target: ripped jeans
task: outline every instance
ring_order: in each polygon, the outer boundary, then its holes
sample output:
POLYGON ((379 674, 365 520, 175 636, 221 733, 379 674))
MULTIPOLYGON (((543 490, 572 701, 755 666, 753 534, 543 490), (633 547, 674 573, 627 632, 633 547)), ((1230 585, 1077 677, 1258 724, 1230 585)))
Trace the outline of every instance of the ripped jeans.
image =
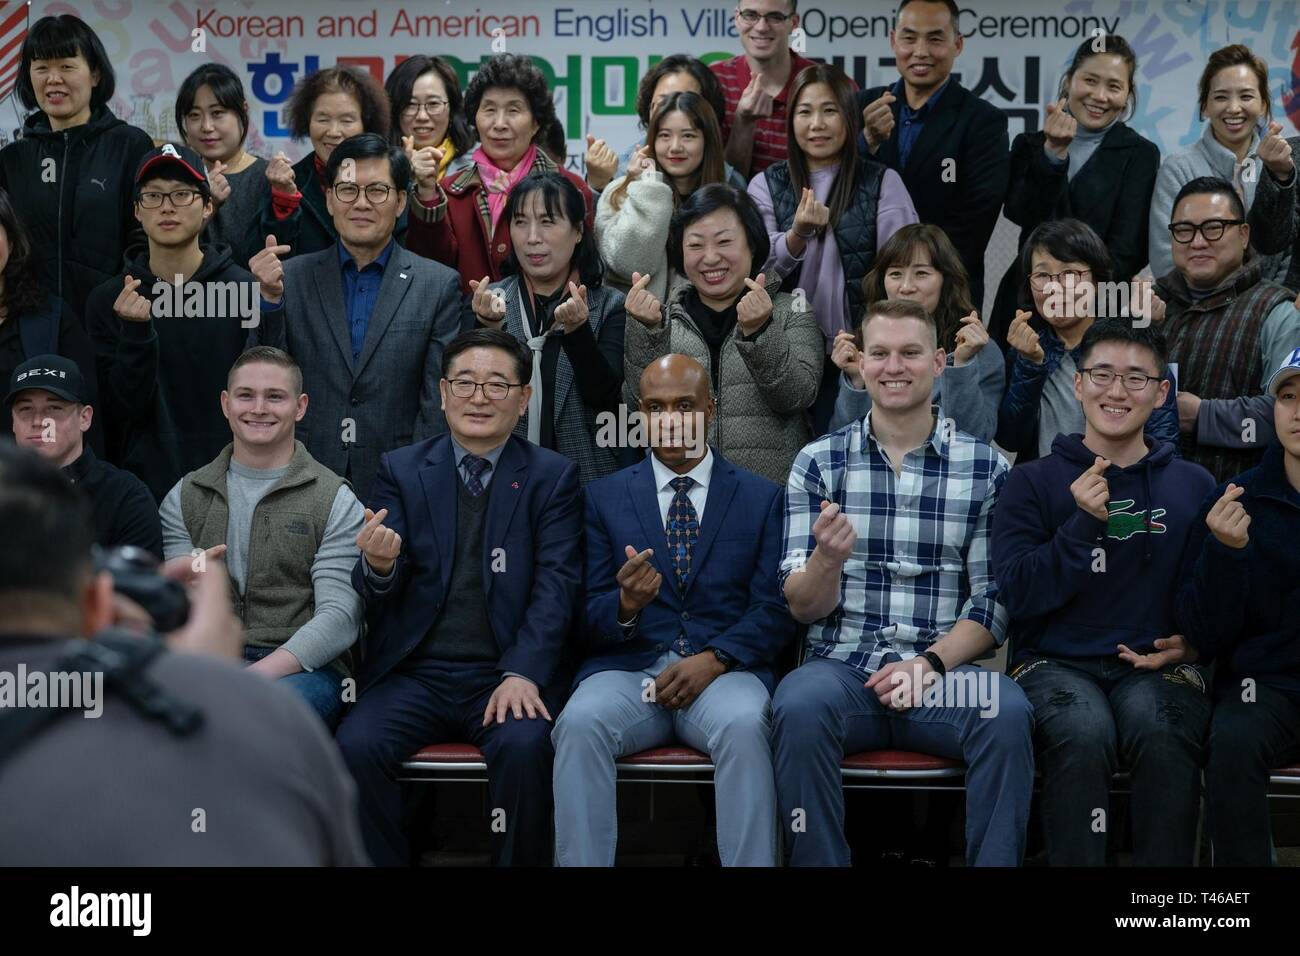
POLYGON ((1170 665, 1159 671, 1138 670, 1116 657, 1072 659, 1038 656, 1026 660, 1010 673, 1034 706, 1036 764, 1042 775, 1040 807, 1049 865, 1104 866, 1111 823, 1109 796, 1112 775, 1121 769, 1131 774, 1131 812, 1135 866, 1191 866, 1201 790, 1201 776, 1212 704, 1208 689, 1210 670, 1195 665, 1170 665))

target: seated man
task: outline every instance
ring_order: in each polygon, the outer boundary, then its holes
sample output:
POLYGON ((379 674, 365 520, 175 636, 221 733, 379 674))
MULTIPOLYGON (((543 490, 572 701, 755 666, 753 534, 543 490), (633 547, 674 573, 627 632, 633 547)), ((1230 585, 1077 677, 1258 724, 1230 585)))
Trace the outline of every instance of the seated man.
POLYGON ((1035 744, 1042 781, 1041 811, 1050 865, 1105 865, 1111 779, 1122 763, 1131 773, 1135 865, 1187 866, 1193 864, 1203 748, 1211 708, 1204 675, 1190 663, 1197 657, 1176 631, 1174 600, 1185 543, 1213 479, 1203 467, 1175 456, 1175 445, 1143 435, 1148 419, 1168 398, 1166 345, 1161 333, 1113 318, 1093 325, 1082 341, 1074 388, 1086 420, 1084 435, 1056 435, 1050 455, 1012 469, 1001 495, 993 524, 993 567, 1001 600, 1011 614, 1014 643, 1011 675, 1035 707, 1035 744))
POLYGON ((555 746, 556 860, 560 865, 613 866, 616 840, 615 758, 679 740, 714 758, 719 850, 724 865, 771 866, 776 864, 776 804, 770 745, 770 702, 773 661, 795 633, 775 580, 781 545, 783 498, 777 484, 723 460, 705 442, 714 409, 707 371, 691 357, 675 354, 656 359, 641 375, 640 406, 652 445, 649 459, 589 485, 586 491, 587 593, 583 638, 591 654, 579 668, 576 688, 551 735, 555 746))
POLYGON ((528 347, 506 331, 478 329, 460 334, 443 352, 440 391, 450 433, 384 454, 373 490, 375 506, 357 540, 363 554, 353 571, 353 585, 364 598, 372 625, 358 679, 360 698, 338 730, 337 741, 360 789, 362 832, 375 865, 406 865, 411 855, 401 825, 400 763, 421 745, 465 741, 482 748, 488 767, 494 864, 550 865, 551 859, 551 715, 559 701, 561 665, 582 583, 582 513, 577 464, 511 434, 529 403, 532 357, 528 347))
POLYGON ((31 448, 61 468, 65 476, 89 496, 93 509, 95 543, 107 547, 134 545, 162 557, 162 536, 154 499, 141 479, 98 458, 84 440, 95 415, 78 365, 70 359, 52 354, 36 356, 15 368, 5 402, 11 408, 13 434, 17 444, 31 448))
POLYGON ((1215 866, 1268 865, 1272 859, 1267 793, 1270 770, 1300 761, 1300 626, 1295 612, 1300 605, 1300 406, 1300 351, 1297 347, 1271 378, 1266 391, 1275 399, 1273 420, 1278 440, 1266 447, 1261 464, 1213 490, 1202 504, 1201 517, 1190 539, 1179 599, 1179 618, 1187 639, 1207 661, 1217 658, 1216 699, 1210 730, 1206 776, 1209 830, 1215 866))
POLYGON ((914 301, 888 300, 869 306, 862 323, 859 370, 873 401, 868 415, 807 445, 795 460, 787 487, 783 558, 779 574, 794 619, 809 624, 810 660, 781 681, 774 699, 775 770, 781 815, 793 865, 849 865, 840 764, 846 753, 893 747, 960 759, 967 764, 966 859, 973 865, 1017 865, 1022 859, 1032 786, 1032 710, 1020 689, 1004 675, 969 664, 1004 639, 1007 622, 991 573, 988 541, 991 517, 1009 466, 991 446, 949 426, 931 400, 934 381, 946 365, 932 316, 914 301))
POLYGON ((166 495, 161 508, 166 558, 223 546, 236 610, 246 629, 245 658, 252 672, 287 681, 332 729, 343 710, 342 682, 350 674, 347 652, 359 636, 363 607, 348 578, 359 554, 354 539, 363 524, 363 509, 346 481, 314 460, 294 434, 309 404, 298 365, 287 353, 262 345, 248 350, 236 360, 219 400, 234 439, 211 463, 185 476, 166 495))

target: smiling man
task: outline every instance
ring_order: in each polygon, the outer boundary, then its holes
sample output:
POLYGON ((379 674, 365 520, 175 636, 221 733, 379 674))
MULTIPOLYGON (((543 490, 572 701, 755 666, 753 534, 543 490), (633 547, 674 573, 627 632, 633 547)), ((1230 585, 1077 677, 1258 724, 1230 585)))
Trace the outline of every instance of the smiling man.
POLYGON ((1178 364, 1178 405, 1183 455, 1207 468, 1219 482, 1257 464, 1272 435, 1272 398, 1265 389, 1271 370, 1278 367, 1300 340, 1300 315, 1287 288, 1262 277, 1263 260, 1250 249, 1251 232, 1241 200, 1230 182, 1208 176, 1189 181, 1176 196, 1169 228, 1175 269, 1157 280, 1156 293, 1167 303, 1163 330, 1169 342, 1169 360, 1178 364))
POLYGON ((1204 468, 1175 456, 1174 446, 1144 435, 1144 424, 1167 397, 1165 342, 1160 332, 1112 319, 1093 324, 1083 340, 1073 387, 1086 421, 1084 434, 1057 434, 1051 454, 1013 469, 1003 490, 993 524, 993 566, 1001 600, 1011 613, 1014 644, 1011 675, 1034 704, 1036 757, 1043 776, 1041 807, 1049 865, 1101 865, 1106 862, 1108 827, 1097 827, 1096 809, 1109 813, 1111 779, 1122 764, 1131 773, 1135 865, 1189 866, 1193 862, 1204 739, 1209 719, 1208 676, 1192 665, 1197 657, 1177 632, 1174 600, 1185 545, 1213 479, 1204 468))
POLYGON ((368 503, 381 454, 445 430, 437 383, 442 352, 461 327, 459 277, 447 267, 409 252, 394 240, 394 229, 406 206, 411 167, 407 156, 378 134, 365 133, 345 139, 332 151, 325 167, 326 203, 339 239, 327 249, 281 261, 291 250, 271 235, 249 266, 260 284, 263 316, 254 340, 290 351, 303 364, 306 391, 314 397, 311 412, 298 428, 299 437, 317 460, 351 482, 361 500, 368 503))
POLYGON ((168 494, 160 508, 167 559, 223 545, 235 608, 246 632, 245 658, 251 671, 273 679, 284 679, 332 728, 343 710, 341 684, 351 671, 346 654, 361 632, 362 603, 350 585, 350 574, 359 554, 355 539, 363 523, 363 508, 345 481, 314 460, 293 432, 309 406, 299 367, 290 356, 275 348, 257 347, 244 352, 234 363, 219 403, 234 439, 213 462, 183 478, 168 494))
POLYGON ((809 659, 781 682, 773 699, 775 764, 781 817, 793 865, 850 865, 839 763, 847 753, 894 748, 958 758, 967 764, 966 858, 969 864, 1015 866, 1022 859, 1032 786, 1032 710, 1022 691, 1004 675, 970 664, 1004 639, 1008 614, 998 602, 989 556, 990 523, 1009 465, 989 444, 952 429, 931 403, 935 378, 946 368, 932 316, 914 301, 886 300, 868 307, 863 323, 859 371, 873 400, 869 414, 803 448, 794 462, 787 486, 783 557, 778 574, 793 618, 809 627, 809 659), (981 708, 968 698, 957 704, 946 692, 937 704, 921 700, 924 685, 951 673, 952 682, 984 682, 997 706, 981 708))

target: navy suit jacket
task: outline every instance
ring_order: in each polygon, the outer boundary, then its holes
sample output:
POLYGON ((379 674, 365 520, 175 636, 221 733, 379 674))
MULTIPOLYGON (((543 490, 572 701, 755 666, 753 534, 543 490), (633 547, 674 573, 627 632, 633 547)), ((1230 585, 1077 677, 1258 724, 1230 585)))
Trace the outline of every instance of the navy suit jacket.
MULTIPOLYGON (((561 455, 511 435, 503 449, 487 489, 482 572, 491 628, 501 652, 496 668, 523 676, 545 689, 561 677, 562 663, 580 598, 582 515, 577 465, 561 455)), ((396 667, 423 640, 448 597, 456 540, 458 472, 449 435, 445 434, 383 454, 372 496, 373 510, 389 509, 385 525, 400 534, 403 544, 390 581, 382 591, 365 575, 360 559, 353 572, 353 584, 365 601, 371 626, 358 675, 359 690, 364 692, 396 667)))
POLYGON ((726 461, 714 450, 714 463, 698 539, 692 557, 692 572, 683 591, 678 588, 666 540, 650 458, 586 486, 587 592, 581 634, 589 654, 578 669, 575 684, 590 674, 609 669, 632 670, 648 667, 684 633, 698 651, 713 646, 735 657, 743 668, 754 672, 772 692, 775 683, 772 665, 782 649, 795 637, 795 626, 779 588, 777 574, 782 552, 784 493, 775 483, 726 461), (627 559, 625 549, 629 544, 638 551, 653 547, 653 564, 664 578, 658 597, 643 609, 629 638, 618 623, 619 587, 615 577, 627 559))

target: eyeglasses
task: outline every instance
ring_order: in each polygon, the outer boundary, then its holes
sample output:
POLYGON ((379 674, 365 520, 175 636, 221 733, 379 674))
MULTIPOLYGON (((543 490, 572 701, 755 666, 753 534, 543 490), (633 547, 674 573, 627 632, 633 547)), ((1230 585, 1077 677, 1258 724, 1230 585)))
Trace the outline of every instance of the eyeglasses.
POLYGON ((139 194, 138 201, 142 207, 151 209, 160 208, 165 200, 170 199, 175 208, 190 206, 201 194, 198 190, 182 188, 166 193, 154 191, 144 191, 139 194))
MULTIPOLYGON (((354 203, 358 199, 362 188, 355 183, 343 183, 332 186, 332 190, 336 198, 341 202, 348 204, 354 203)), ((365 194, 368 201, 375 205, 380 205, 386 202, 394 188, 386 184, 378 183, 370 183, 365 188, 365 194)))
POLYGON ((757 11, 750 9, 737 9, 736 14, 740 20, 751 26, 755 24, 761 19, 770 27, 780 27, 793 18, 794 14, 787 14, 776 12, 761 14, 757 11))
POLYGON ((1035 291, 1042 291, 1050 282, 1069 283, 1076 283, 1091 275, 1091 270, 1067 270, 1055 274, 1043 272, 1030 274, 1029 284, 1035 291))
POLYGON ((506 399, 513 388, 523 388, 522 384, 498 382, 478 383, 468 379, 459 379, 453 380, 443 379, 448 382, 452 393, 455 397, 463 399, 472 398, 478 389, 482 389, 485 396, 488 400, 498 401, 506 399))
POLYGON ((401 114, 404 118, 411 119, 415 118, 422 109, 432 118, 440 115, 448 109, 448 101, 440 98, 434 98, 424 102, 417 102, 413 101, 403 108, 401 114))
POLYGON ((1135 392, 1144 390, 1149 383, 1161 381, 1160 377, 1154 377, 1139 373, 1128 373, 1121 376, 1109 368, 1089 368, 1079 369, 1079 373, 1086 373, 1094 385, 1104 388, 1109 388, 1116 378, 1120 377, 1126 390, 1135 392))
POLYGON ((1217 219, 1210 219, 1198 224, 1184 221, 1169 224, 1169 229, 1174 240, 1181 244, 1188 244, 1193 241, 1197 232, 1201 233, 1207 242, 1214 242, 1222 238, 1227 227, 1244 225, 1246 220, 1236 219, 1229 220, 1217 219))

